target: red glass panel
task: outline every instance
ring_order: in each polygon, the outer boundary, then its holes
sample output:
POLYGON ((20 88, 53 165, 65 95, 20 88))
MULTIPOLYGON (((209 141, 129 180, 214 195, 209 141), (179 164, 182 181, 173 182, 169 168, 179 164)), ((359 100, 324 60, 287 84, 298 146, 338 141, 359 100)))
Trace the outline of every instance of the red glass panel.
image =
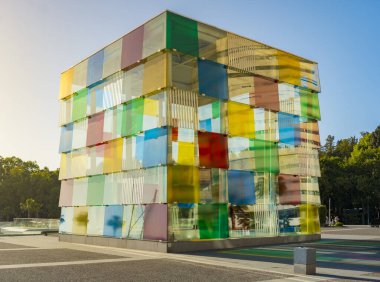
POLYGON ((203 167, 224 168, 228 168, 227 136, 215 133, 207 132, 198 132, 199 154, 199 158, 200 166, 203 167))

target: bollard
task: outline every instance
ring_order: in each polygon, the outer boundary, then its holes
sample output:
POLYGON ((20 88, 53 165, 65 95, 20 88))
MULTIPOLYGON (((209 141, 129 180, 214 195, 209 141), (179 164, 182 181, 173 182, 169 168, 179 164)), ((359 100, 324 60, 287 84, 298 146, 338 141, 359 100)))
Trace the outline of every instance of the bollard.
POLYGON ((294 273, 304 274, 308 275, 315 274, 316 272, 316 250, 313 248, 297 247, 295 248, 294 249, 294 273))

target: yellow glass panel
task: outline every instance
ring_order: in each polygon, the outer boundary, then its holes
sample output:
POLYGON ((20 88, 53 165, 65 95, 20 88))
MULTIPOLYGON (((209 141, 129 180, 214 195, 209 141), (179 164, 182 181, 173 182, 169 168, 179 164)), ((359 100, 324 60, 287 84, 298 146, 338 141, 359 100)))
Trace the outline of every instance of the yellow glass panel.
POLYGON ((61 74, 60 86, 60 90, 59 99, 63 99, 68 96, 72 94, 72 87, 74 71, 74 68, 72 68, 68 70, 61 74))
POLYGON ((71 154, 69 153, 67 154, 61 154, 61 158, 59 176, 59 180, 70 178, 71 178, 71 154))
POLYGON ((104 164, 103 171, 104 173, 108 173, 117 172, 122 170, 122 161, 123 143, 123 139, 119 139, 114 141, 113 141, 105 145, 104 156, 104 164))
POLYGON ((178 162, 179 164, 188 165, 194 165, 195 160, 195 156, 194 151, 195 150, 194 145, 193 143, 183 142, 178 142, 178 162))
POLYGON ((87 168, 87 156, 86 149, 81 150, 73 151, 71 155, 72 161, 72 177, 79 177, 86 176, 87 168))
POLYGON ((84 207, 86 206, 82 207, 75 207, 74 209, 73 228, 73 234, 84 235, 86 235, 87 230, 88 214, 88 207, 84 207))
POLYGON ((300 85, 301 74, 300 67, 300 59, 293 55, 286 53, 282 51, 278 51, 278 56, 277 54, 278 59, 279 71, 279 80, 282 81, 287 82, 291 84, 298 85, 300 85))
POLYGON ((167 63, 166 58, 167 54, 163 54, 159 56, 152 59, 148 61, 144 64, 144 69, 143 90, 143 94, 146 94, 157 90, 166 86, 166 65, 167 63))
POLYGON ((254 114, 253 110, 250 106, 243 104, 232 102, 228 102, 228 118, 229 134, 233 136, 238 136, 250 138, 255 138, 254 114))
POLYGON ((152 99, 148 98, 145 98, 144 101, 144 115, 157 116, 159 116, 159 100, 152 99))
POLYGON ((301 233, 311 234, 320 233, 320 224, 319 220, 318 207, 314 205, 309 204, 299 205, 300 213, 300 217, 301 233))
POLYGON ((168 190, 167 193, 168 199, 168 203, 176 203, 174 202, 183 203, 198 203, 200 198, 199 171, 198 167, 188 166, 184 166, 177 165, 173 166, 168 166, 167 175, 168 190))

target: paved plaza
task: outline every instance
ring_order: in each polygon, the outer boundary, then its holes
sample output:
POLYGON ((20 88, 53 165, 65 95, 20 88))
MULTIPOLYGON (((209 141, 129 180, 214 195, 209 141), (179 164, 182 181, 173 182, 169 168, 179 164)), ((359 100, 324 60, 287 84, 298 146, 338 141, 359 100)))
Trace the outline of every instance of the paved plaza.
POLYGON ((168 254, 84 245, 59 242, 56 236, 32 236, 0 237, 0 281, 179 281, 334 281, 380 281, 380 229, 360 226, 353 226, 340 229, 329 228, 322 231, 322 240, 311 243, 283 245, 225 250, 196 252, 183 254, 168 254), (293 248, 300 245, 317 248, 317 276, 305 276, 293 274, 293 248))

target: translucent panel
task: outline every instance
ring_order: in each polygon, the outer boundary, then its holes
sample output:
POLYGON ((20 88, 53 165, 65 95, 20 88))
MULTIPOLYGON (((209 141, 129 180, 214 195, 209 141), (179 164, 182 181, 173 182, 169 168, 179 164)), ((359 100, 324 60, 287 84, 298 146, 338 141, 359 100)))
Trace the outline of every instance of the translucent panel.
POLYGON ((143 155, 144 149, 144 138, 143 134, 138 136, 134 136, 126 139, 124 139, 123 146, 123 158, 122 169, 125 170, 137 169, 142 168, 143 155))
POLYGON ((278 87, 279 89, 279 93, 280 111, 283 112, 291 114, 300 116, 301 114, 301 103, 300 99, 299 88, 296 87, 292 85, 283 83, 279 83, 278 87))
POLYGON ((60 153, 65 152, 71 151, 72 149, 73 130, 73 123, 71 123, 67 125, 62 127, 61 128, 60 144, 59 151, 60 153))
POLYGON ((194 91, 198 91, 198 66, 197 59, 189 55, 178 53, 173 54, 169 54, 169 58, 171 61, 171 66, 170 70, 171 78, 171 82, 172 86, 183 90, 194 91))
POLYGON ((73 101, 73 97, 72 97, 65 100, 61 100, 60 103, 60 119, 59 124, 62 125, 72 122, 72 113, 73 101))
POLYGON ((103 173, 104 155, 104 151, 105 145, 100 145, 89 148, 88 149, 87 170, 87 175, 92 175, 101 174, 103 173))
POLYGON ((79 177, 86 176, 87 170, 87 149, 85 148, 83 149, 77 150, 72 152, 71 155, 71 172, 72 172, 71 176, 75 178, 75 177, 79 177))
POLYGON ((168 205, 168 217, 169 221, 168 228, 168 236, 170 240, 190 240, 199 239, 198 218, 198 205, 189 203, 191 204, 180 204, 168 205))
POLYGON ((143 126, 144 104, 144 100, 143 98, 133 99, 130 103, 127 104, 125 109, 126 115, 126 125, 122 133, 123 136, 128 136, 136 134, 142 131, 143 130, 143 126), (125 128, 125 133, 124 131, 125 128))
POLYGON ((111 44, 104 48, 103 69, 102 78, 105 78, 118 71, 121 69, 121 62, 122 44, 123 40, 119 39, 111 44))
POLYGON ((199 166, 203 167, 228 168, 229 164, 228 163, 228 153, 227 136, 221 134, 206 132, 198 132, 199 161, 199 166))
POLYGON ((300 205, 299 207, 300 213, 301 233, 310 234, 320 233, 320 224, 319 220, 318 207, 314 205, 306 204, 304 205, 300 205))
POLYGON ((114 174, 109 174, 105 176, 105 180, 104 199, 104 204, 107 205, 113 205, 122 204, 122 196, 123 178, 123 174, 121 173, 112 173, 114 174))
POLYGON ((255 228, 255 220, 253 206, 249 205, 235 205, 237 206, 229 205, 229 237, 234 238, 254 237, 256 235, 255 228))
POLYGON ((73 93, 72 89, 73 77, 74 73, 74 69, 72 68, 66 71, 61 74, 60 85, 59 99, 63 99, 65 98, 73 93))
POLYGON ((126 116, 125 114, 127 106, 125 105, 118 105, 118 106, 112 109, 105 111, 104 116, 103 139, 103 141, 108 141, 119 138, 123 136, 124 136, 126 123, 126 116))
POLYGON ((174 14, 170 12, 167 12, 167 23, 166 46, 169 49, 175 49, 186 54, 192 55, 196 57, 200 56, 199 55, 198 38, 198 33, 197 22, 187 18, 174 14))
POLYGON ((228 209, 227 204, 200 204, 198 207, 198 215, 199 227, 200 239, 228 238, 228 209))
POLYGON ((81 62, 74 67, 73 79, 72 84, 72 92, 76 92, 86 87, 87 85, 87 76, 88 60, 86 59, 81 62))
POLYGON ((301 106, 301 116, 319 120, 321 119, 320 112, 318 96, 316 93, 312 93, 309 91, 305 89, 299 89, 300 94, 301 106))
POLYGON ((270 172, 275 173, 279 172, 278 153, 278 148, 277 143, 268 141, 260 140, 250 140, 250 150, 254 152, 255 164, 255 170, 261 172, 270 172))
POLYGON ((143 188, 143 192, 142 203, 163 203, 167 202, 167 166, 161 167, 156 167, 144 169, 143 173, 144 177, 143 188))
POLYGON ((59 229, 59 233, 63 234, 66 233, 72 233, 73 224, 74 208, 72 207, 62 207, 61 209, 60 222, 59 229))
POLYGON ((198 99, 198 108, 199 126, 199 130, 203 131, 219 133, 226 133, 226 105, 224 102, 207 97, 199 96, 198 99))
POLYGON ((97 175, 88 178, 88 183, 87 200, 87 204, 88 206, 95 205, 103 205, 103 198, 105 183, 105 176, 103 175, 97 175))
POLYGON ((164 13, 147 22, 144 26, 144 36, 142 56, 144 58, 156 52, 165 48, 166 42, 165 44, 166 34, 166 14, 164 13))
POLYGON ((285 52, 278 50, 277 55, 279 71, 279 80, 282 81, 295 85, 300 85, 301 72, 300 71, 300 62, 299 58, 295 57, 295 56, 285 52))
POLYGON ((257 107, 261 107, 267 109, 278 111, 280 110, 279 100, 278 83, 275 81, 255 76, 254 79, 254 95, 251 96, 251 104, 257 107))
POLYGON ((224 203, 228 202, 227 195, 227 175, 226 170, 213 168, 213 169, 199 169, 200 185, 200 201, 210 203, 224 203))
POLYGON ((87 132, 87 137, 86 146, 90 146, 98 144, 103 142, 103 136, 104 116, 104 111, 93 116, 89 117, 88 121, 87 132))
POLYGON ((123 69, 136 63, 140 60, 142 59, 143 44, 144 36, 144 26, 140 26, 131 32, 126 35, 122 38, 122 51, 121 68, 123 69))
POLYGON ((174 166, 168 166, 168 173, 167 177, 168 185, 168 203, 180 202, 181 203, 199 203, 199 172, 198 168, 189 166, 184 166, 176 165, 174 166))
POLYGON ((126 219, 126 238, 137 239, 142 239, 143 237, 144 216, 144 212, 145 208, 143 205, 126 205, 128 206, 124 206, 126 219))
POLYGON ((198 117, 197 113, 198 101, 198 95, 194 92, 185 91, 178 89, 173 90, 169 90, 167 93, 168 109, 168 117, 167 121, 168 125, 175 127, 184 128, 188 128, 196 130, 198 127, 198 117))
POLYGON ((279 174, 278 178, 279 190, 279 200, 280 204, 285 205, 296 205, 300 204, 301 200, 300 184, 300 180, 299 176, 295 175, 293 175, 279 174))
POLYGON ((59 207, 72 206, 73 190, 73 180, 71 179, 69 180, 61 181, 61 185, 59 201, 59 207))
POLYGON ((126 101, 129 101, 136 98, 140 97, 142 94, 143 85, 144 71, 144 66, 145 65, 141 64, 123 73, 123 93, 124 93, 126 97, 126 101))
POLYGON ((254 154, 253 150, 250 150, 250 140, 247 138, 238 137, 228 138, 229 161, 229 168, 235 170, 253 170, 255 167, 255 163, 254 154))
POLYGON ((145 206, 144 220, 144 224, 143 239, 154 240, 162 240, 167 241, 167 220, 168 216, 167 211, 167 205, 161 204, 149 204, 145 206))
POLYGON ((103 103, 102 101, 103 108, 107 109, 115 106, 121 104, 121 103, 126 101, 126 95, 123 90, 123 79, 124 73, 122 72, 118 72, 113 75, 109 77, 102 83, 99 85, 102 85, 102 89, 103 95, 102 94, 103 103))
POLYGON ((296 206, 292 206, 286 205, 288 206, 279 206, 278 214, 279 220, 280 233, 286 234, 286 233, 290 234, 301 231, 300 230, 300 219, 299 210, 296 206))
POLYGON ((209 96, 224 100, 228 99, 227 71, 226 66, 211 61, 205 60, 198 60, 198 73, 199 89, 199 93, 209 96))
POLYGON ((301 193, 301 202, 307 204, 321 205, 320 196, 318 182, 318 178, 316 177, 301 177, 300 179, 301 183, 300 187, 301 193))
POLYGON ((103 111, 105 108, 103 99, 104 93, 104 84, 96 84, 88 89, 88 97, 87 102, 89 114, 94 114, 103 111))
POLYGON ((108 173, 121 171, 122 169, 122 163, 123 143, 123 139, 119 139, 113 141, 106 144, 105 143, 104 156, 104 162, 103 173, 108 173))
POLYGON ((121 177, 122 177, 121 199, 123 204, 139 204, 143 203, 144 178, 144 170, 135 170, 131 171, 123 172, 121 177))
POLYGON ((312 89, 318 92, 320 92, 320 83, 319 78, 318 65, 315 63, 311 63, 311 62, 304 59, 300 59, 301 77, 301 86, 306 87, 310 89, 312 89))
POLYGON ((229 134, 233 136, 238 136, 250 138, 255 138, 254 117, 254 111, 250 106, 234 102, 228 102, 228 126, 229 134))
POLYGON ((101 50, 90 57, 88 59, 87 81, 87 86, 89 86, 101 80, 102 79, 103 69, 104 49, 101 50))
POLYGON ((88 178, 80 178, 78 179, 74 179, 73 186, 73 194, 72 205, 75 206, 85 206, 87 202, 88 178))
POLYGON ((270 204, 256 204, 253 206, 254 210, 255 222, 256 235, 259 237, 273 236, 277 236, 279 234, 278 219, 277 209, 276 204, 272 203, 270 204))
POLYGON ((60 168, 59 173, 59 180, 70 178, 72 177, 71 170, 71 154, 69 153, 65 154, 61 154, 60 168))
POLYGON ((111 206, 106 206, 105 209, 104 226, 103 235, 106 236, 121 238, 122 237, 123 217, 123 206, 119 205, 113 205, 111 206))
POLYGON ((236 205, 246 205, 255 204, 255 198, 254 177, 254 173, 249 171, 229 170, 228 173, 228 195, 229 203, 236 205))
POLYGON ((105 207, 103 206, 91 206, 89 207, 88 208, 88 218, 87 231, 87 235, 100 236, 104 235, 103 234, 104 224, 105 211, 105 207))
POLYGON ((83 119, 83 120, 74 123, 73 136, 72 145, 72 149, 77 149, 86 147, 87 129, 88 120, 87 119, 83 119))
POLYGON ((298 116, 294 116, 286 113, 279 112, 278 115, 279 137, 279 139, 281 143, 285 143, 291 145, 299 145, 300 143, 300 132, 299 125, 300 121, 298 116))
POLYGON ((321 142, 320 144, 320 139, 318 122, 312 120, 302 119, 299 121, 301 121, 299 125, 300 129, 300 134, 301 142, 307 144, 307 146, 314 148, 320 148, 321 142))
POLYGON ((274 112, 261 108, 255 108, 254 110, 255 132, 256 139, 270 141, 278 141, 279 139, 278 122, 278 114, 274 112))
POLYGON ((199 57, 204 58, 218 62, 218 63, 227 64, 227 54, 220 51, 221 45, 225 45, 227 41, 227 32, 198 22, 198 39, 199 53, 199 57))
POLYGON ((255 172, 254 179, 255 177, 255 188, 256 204, 266 204, 264 205, 272 204, 276 204, 277 202, 278 190, 278 178, 277 180, 278 175, 273 173, 263 172, 255 172))
POLYGON ((72 120, 75 121, 82 118, 86 117, 87 111, 87 98, 88 92, 87 88, 85 88, 77 92, 73 98, 73 105, 72 120))
POLYGON ((193 129, 179 128, 171 128, 170 142, 169 144, 170 148, 169 149, 170 155, 167 157, 177 164, 188 165, 197 165, 198 161, 196 149, 195 144, 195 135, 193 129))
POLYGON ((144 98, 144 108, 143 127, 143 131, 159 127, 165 126, 167 123, 167 119, 166 117, 167 113, 167 109, 166 105, 167 105, 166 92, 160 93, 144 98))
POLYGON ((156 128, 144 132, 144 152, 149 152, 143 155, 143 167, 148 167, 165 164, 167 163, 167 128, 156 128), (155 153, 149 153, 150 151, 155 153))
POLYGON ((74 210, 73 224, 73 228, 72 233, 78 235, 86 235, 87 230, 88 216, 88 207, 75 207, 74 210))
POLYGON ((143 87, 142 91, 144 95, 154 91, 158 90, 167 86, 166 74, 167 70, 166 71, 167 61, 167 54, 161 54, 158 56, 148 60, 144 65, 144 70, 143 87))
POLYGON ((253 74, 245 72, 234 70, 236 69, 228 69, 228 80, 229 100, 249 105, 254 105, 254 99, 253 97, 255 88, 254 87, 254 79, 253 74))

